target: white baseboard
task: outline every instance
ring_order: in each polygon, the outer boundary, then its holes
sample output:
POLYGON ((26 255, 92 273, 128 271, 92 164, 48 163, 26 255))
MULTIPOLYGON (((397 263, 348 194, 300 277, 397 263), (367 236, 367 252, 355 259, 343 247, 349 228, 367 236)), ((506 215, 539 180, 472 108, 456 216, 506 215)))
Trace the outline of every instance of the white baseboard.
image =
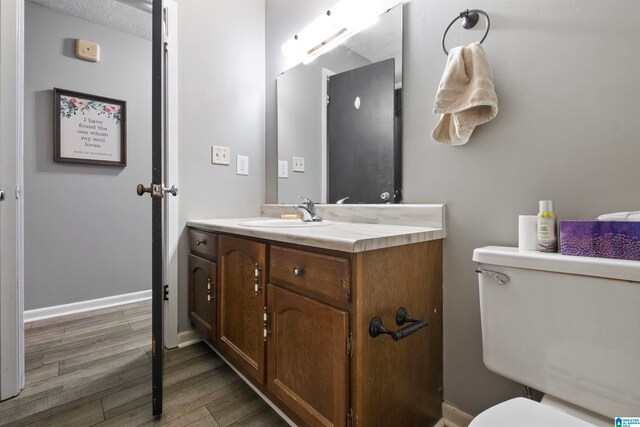
POLYGON ((474 417, 464 412, 458 408, 452 405, 445 401, 443 401, 442 405, 442 409, 444 424, 445 427, 468 427, 474 417))
POLYGON ((24 311, 24 323, 60 316, 89 311, 94 310, 151 299, 152 295, 152 290, 146 290, 137 292, 84 301, 73 303, 24 311))
POLYGON ((178 333, 178 347, 181 348, 189 346, 197 343, 203 341, 203 339, 200 333, 194 329, 189 329, 191 330, 183 331, 178 333))

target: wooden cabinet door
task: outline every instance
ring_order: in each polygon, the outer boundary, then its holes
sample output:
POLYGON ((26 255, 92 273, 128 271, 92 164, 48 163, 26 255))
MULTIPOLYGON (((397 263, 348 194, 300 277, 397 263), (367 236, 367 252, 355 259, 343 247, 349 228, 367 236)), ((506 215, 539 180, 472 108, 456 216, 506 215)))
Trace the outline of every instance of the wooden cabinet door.
POLYGON ((220 277, 219 288, 219 326, 218 343, 221 350, 240 371, 256 380, 259 384, 264 384, 265 374, 265 339, 264 334, 265 296, 264 287, 265 283, 266 245, 245 239, 221 235, 218 240, 220 277))
POLYGON ((216 317, 215 302, 215 298, 216 264, 212 262, 193 255, 189 255, 189 317, 196 327, 206 334, 206 338, 214 339, 215 335, 215 321, 216 317))
POLYGON ((349 317, 348 313, 279 287, 269 284, 267 289, 270 334, 268 340, 268 389, 272 392, 307 423, 311 426, 345 426, 347 417, 349 393, 348 394, 349 360, 346 344, 349 328, 349 317))

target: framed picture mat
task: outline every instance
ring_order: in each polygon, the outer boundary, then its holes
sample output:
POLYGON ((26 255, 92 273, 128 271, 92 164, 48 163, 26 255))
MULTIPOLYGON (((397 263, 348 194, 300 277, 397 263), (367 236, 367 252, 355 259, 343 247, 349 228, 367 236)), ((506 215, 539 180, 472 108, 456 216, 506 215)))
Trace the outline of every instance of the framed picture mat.
POLYGON ((57 88, 53 88, 54 108, 54 161, 60 163, 74 163, 126 167, 126 101, 57 88))

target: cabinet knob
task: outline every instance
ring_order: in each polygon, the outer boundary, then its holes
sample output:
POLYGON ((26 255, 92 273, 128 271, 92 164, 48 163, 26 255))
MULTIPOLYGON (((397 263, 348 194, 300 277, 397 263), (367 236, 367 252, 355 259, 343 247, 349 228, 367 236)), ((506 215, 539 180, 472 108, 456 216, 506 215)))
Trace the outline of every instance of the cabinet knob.
POLYGON ((196 240, 196 242, 195 242, 197 246, 204 245, 207 243, 207 240, 205 239, 201 240, 196 240))
POLYGON ((294 266, 293 269, 293 275, 296 277, 301 277, 303 274, 303 268, 298 266, 294 266))

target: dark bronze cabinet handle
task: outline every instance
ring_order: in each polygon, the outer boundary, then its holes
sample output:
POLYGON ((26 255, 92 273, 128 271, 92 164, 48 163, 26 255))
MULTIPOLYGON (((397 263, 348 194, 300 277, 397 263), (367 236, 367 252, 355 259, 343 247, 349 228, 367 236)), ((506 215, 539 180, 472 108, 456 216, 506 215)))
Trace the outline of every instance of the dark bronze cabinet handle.
POLYGON ((195 242, 197 246, 204 245, 207 243, 207 240, 205 239, 201 240, 196 240, 196 242, 195 242))

